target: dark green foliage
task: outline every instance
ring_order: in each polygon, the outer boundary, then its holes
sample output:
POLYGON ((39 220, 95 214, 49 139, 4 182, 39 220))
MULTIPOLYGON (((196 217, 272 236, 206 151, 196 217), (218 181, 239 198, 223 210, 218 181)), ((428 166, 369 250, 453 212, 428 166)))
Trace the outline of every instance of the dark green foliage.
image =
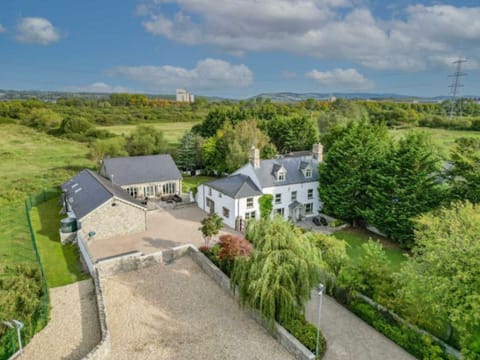
MULTIPOLYGON (((45 326, 48 319, 49 310, 49 306, 46 300, 45 288, 43 287, 40 272, 36 267, 25 265, 0 266, 0 318, 2 321, 16 319, 24 323, 25 326, 22 331, 22 335, 25 345, 29 341, 38 330, 45 326)), ((13 334, 14 340, 12 345, 12 330, 2 324, 0 327, 0 359, 7 359, 17 348, 16 333, 13 334)))
POLYGON ((384 157, 374 168, 366 192, 369 200, 361 213, 368 223, 373 225, 406 248, 411 248, 413 240, 413 218, 434 208, 441 203, 443 194, 440 183, 440 174, 441 162, 426 134, 422 132, 410 132, 397 143, 388 144, 384 157))
POLYGON ((317 143, 319 138, 318 130, 315 123, 310 118, 295 116, 293 117, 280 117, 268 122, 266 126, 266 130, 268 135, 280 153, 285 153, 293 151, 310 150, 312 149, 313 144, 317 143))
POLYGON ((450 360, 455 359, 448 355, 442 348, 433 338, 425 334, 421 334, 416 330, 411 328, 407 325, 398 321, 386 312, 378 310, 375 307, 359 298, 356 298, 348 304, 348 308, 366 322, 419 359, 433 359, 437 360, 442 359, 450 360))
POLYGON ((253 243, 255 247, 250 257, 246 258, 237 258, 232 278, 232 289, 237 289, 241 303, 259 311, 262 316, 271 324, 275 321, 284 322, 289 321, 304 312, 304 305, 310 298, 311 289, 318 285, 321 260, 320 252, 310 240, 302 238, 300 231, 293 225, 277 215, 273 220, 249 221, 247 232, 247 239, 253 243))
MULTIPOLYGON (((294 319, 281 323, 282 326, 308 349, 315 354, 316 347, 317 329, 315 326, 307 322, 303 318, 299 317, 299 318, 294 319)), ((318 359, 322 358, 324 353, 325 353, 327 344, 322 332, 320 332, 319 347, 319 355, 318 359)))
POLYGON ((178 147, 175 159, 177 165, 181 170, 191 171, 202 167, 202 163, 203 163, 201 154, 202 138, 190 131, 187 131, 182 138, 178 147))
POLYGON ((91 122, 84 118, 80 117, 68 117, 63 119, 61 124, 60 129, 63 134, 84 134, 95 126, 91 122))
POLYGON ((166 152, 167 147, 167 143, 163 136, 163 132, 159 130, 152 126, 144 125, 140 125, 127 137, 125 147, 126 150, 130 156, 143 155, 160 154, 166 152))
POLYGON ((212 238, 219 233, 220 230, 223 226, 223 222, 221 217, 215 213, 214 213, 206 217, 200 221, 202 226, 198 229, 201 231, 205 241, 205 246, 208 246, 212 238))
POLYGON ((468 200, 473 203, 480 203, 480 140, 471 138, 459 138, 456 142, 456 146, 451 156, 452 167, 448 172, 449 178, 449 182, 451 186, 451 198, 458 200, 468 200))
POLYGON ((262 219, 266 219, 270 218, 272 212, 273 206, 273 195, 269 194, 264 194, 258 200, 260 208, 260 215, 262 219))
POLYGON ((371 124, 365 121, 351 122, 345 127, 338 127, 332 130, 328 135, 323 138, 326 154, 323 161, 319 167, 320 180, 319 193, 323 203, 323 212, 353 223, 363 218, 362 212, 369 204, 370 199, 367 194, 367 190, 378 167, 384 160, 386 152, 389 146, 389 140, 386 127, 371 124))

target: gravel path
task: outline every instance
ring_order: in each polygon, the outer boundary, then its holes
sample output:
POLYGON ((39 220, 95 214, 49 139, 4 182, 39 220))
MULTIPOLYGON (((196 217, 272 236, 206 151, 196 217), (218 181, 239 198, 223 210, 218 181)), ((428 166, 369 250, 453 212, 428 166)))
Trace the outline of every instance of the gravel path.
POLYGON ((69 285, 50 289, 50 294, 52 307, 51 314, 51 318, 47 326, 39 333, 35 336, 25 349, 25 360, 51 360, 55 359, 70 360, 80 359, 93 349, 100 340, 100 331, 97 312, 94 289, 92 280, 85 280, 69 285))
MULTIPOLYGON (((412 356, 403 349, 380 333, 339 304, 333 299, 328 296, 324 296, 323 300, 321 318, 321 328, 327 340, 327 351, 323 360, 380 360, 384 359, 393 360, 415 360, 412 356)), ((319 298, 316 291, 312 291, 312 299, 307 306, 306 313, 307 320, 313 324, 317 324, 318 308, 318 304, 319 298)))
POLYGON ((232 299, 215 283, 188 257, 183 257, 168 265, 159 265, 133 272, 125 273, 103 280, 108 325, 111 333, 112 351, 110 358, 117 360, 125 359, 214 360, 220 359, 245 360, 276 359, 274 360, 294 359, 267 332, 241 310, 236 302, 232 299))

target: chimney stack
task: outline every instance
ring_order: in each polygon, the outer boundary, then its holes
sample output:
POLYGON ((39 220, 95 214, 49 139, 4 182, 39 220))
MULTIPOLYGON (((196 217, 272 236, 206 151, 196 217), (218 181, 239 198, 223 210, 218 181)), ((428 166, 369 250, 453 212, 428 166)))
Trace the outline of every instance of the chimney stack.
POLYGON ((249 153, 249 160, 253 167, 255 168, 259 168, 260 166, 260 154, 259 149, 252 145, 252 146, 249 153))
POLYGON ((323 160, 323 147, 321 143, 317 143, 313 145, 312 151, 312 155, 313 159, 317 160, 318 162, 322 162, 323 160))

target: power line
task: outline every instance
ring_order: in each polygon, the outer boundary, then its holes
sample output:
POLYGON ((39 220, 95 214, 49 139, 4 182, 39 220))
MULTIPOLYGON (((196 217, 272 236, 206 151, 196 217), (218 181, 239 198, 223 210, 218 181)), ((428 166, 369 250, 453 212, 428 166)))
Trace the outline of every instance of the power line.
MULTIPOLYGON (((452 118, 455 106, 455 102, 460 88, 464 86, 460 81, 460 78, 467 75, 466 73, 462 73, 461 68, 463 63, 464 63, 468 60, 460 58, 459 59, 453 62, 453 63, 456 67, 456 71, 452 74, 448 76, 454 78, 452 84, 448 86, 451 88, 451 106, 450 113, 449 117, 452 118)), ((460 109, 459 113, 461 116, 461 101, 460 104, 460 109)))

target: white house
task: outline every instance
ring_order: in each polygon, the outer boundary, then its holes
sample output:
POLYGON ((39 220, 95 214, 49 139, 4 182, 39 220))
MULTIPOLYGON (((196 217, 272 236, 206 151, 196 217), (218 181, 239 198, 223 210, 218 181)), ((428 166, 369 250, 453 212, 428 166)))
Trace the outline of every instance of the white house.
POLYGON ((193 94, 191 94, 185 89, 177 89, 176 92, 176 100, 177 102, 181 102, 194 103, 195 99, 193 94))
POLYGON ((260 217, 259 198, 264 194, 271 194, 273 198, 273 212, 282 215, 286 219, 297 221, 307 217, 316 215, 321 208, 321 204, 318 192, 319 179, 318 170, 318 165, 323 159, 323 148, 321 144, 315 144, 311 154, 284 157, 266 160, 260 160, 259 150, 254 147, 250 150, 250 161, 246 165, 227 177, 199 185, 196 199, 199 207, 204 210, 211 213, 215 212, 222 217, 225 224, 238 230, 242 230, 246 219, 260 217))

